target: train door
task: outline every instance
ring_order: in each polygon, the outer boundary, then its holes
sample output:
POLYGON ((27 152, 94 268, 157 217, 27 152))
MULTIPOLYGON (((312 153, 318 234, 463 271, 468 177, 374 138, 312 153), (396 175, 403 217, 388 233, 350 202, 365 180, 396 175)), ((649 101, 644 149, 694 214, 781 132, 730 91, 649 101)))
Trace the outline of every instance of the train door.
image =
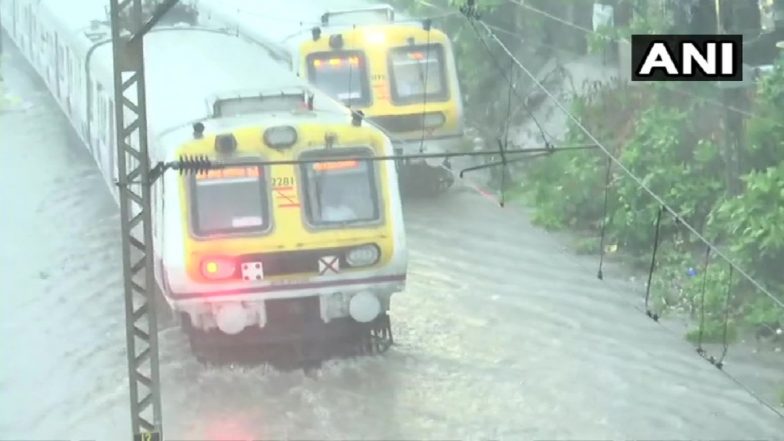
MULTIPOLYGON (((103 87, 100 83, 96 83, 95 106, 96 111, 95 114, 95 133, 96 131, 95 140, 94 158, 101 168, 103 165, 103 151, 105 144, 104 140, 105 140, 107 130, 105 125, 106 123, 106 116, 105 116, 103 87)), ((104 171, 104 177, 106 174, 104 169, 104 171)))
POLYGON ((88 140, 89 138, 87 118, 87 106, 84 98, 79 98, 87 96, 84 75, 84 62, 77 54, 74 58, 74 84, 73 89, 75 92, 74 103, 75 111, 79 114, 80 128, 80 133, 83 140, 88 140))
POLYGON ((108 101, 107 118, 108 132, 107 149, 108 147, 107 156, 107 160, 104 175, 108 177, 111 181, 108 183, 111 185, 116 182, 118 177, 117 173, 116 156, 117 145, 115 144, 116 132, 114 113, 114 100, 110 99, 108 101))
POLYGON ((88 77, 86 87, 86 103, 87 103, 85 111, 87 120, 87 129, 86 138, 90 152, 94 155, 95 143, 95 117, 96 113, 95 100, 94 98, 96 89, 94 80, 88 77))

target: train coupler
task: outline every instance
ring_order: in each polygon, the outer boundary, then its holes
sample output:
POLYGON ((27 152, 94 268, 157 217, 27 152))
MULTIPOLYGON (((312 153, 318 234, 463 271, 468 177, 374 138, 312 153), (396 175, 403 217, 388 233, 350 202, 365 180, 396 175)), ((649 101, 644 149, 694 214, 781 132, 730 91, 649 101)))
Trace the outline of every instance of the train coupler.
POLYGON ((391 321, 389 315, 385 313, 377 318, 367 330, 365 334, 361 336, 357 346, 357 355, 373 355, 382 354, 388 351, 394 343, 394 340, 391 327, 391 321))

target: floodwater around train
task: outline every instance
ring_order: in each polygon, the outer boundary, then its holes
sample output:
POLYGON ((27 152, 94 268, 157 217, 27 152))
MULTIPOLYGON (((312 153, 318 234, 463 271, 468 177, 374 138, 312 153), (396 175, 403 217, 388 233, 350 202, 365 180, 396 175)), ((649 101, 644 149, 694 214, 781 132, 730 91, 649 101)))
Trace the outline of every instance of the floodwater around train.
MULTIPOLYGON (((409 201, 405 209, 411 258, 408 289, 394 300, 392 311, 397 345, 383 357, 331 361, 312 376, 262 367, 204 367, 191 358, 186 341, 177 329, 167 329, 161 336, 161 374, 165 433, 168 439, 308 438, 416 439, 420 438, 501 439, 782 439, 784 422, 702 360, 680 336, 667 333, 632 307, 637 299, 602 285, 580 260, 561 251, 558 241, 530 225, 521 212, 497 208, 475 193, 457 190, 436 201, 409 201)), ((1 328, 0 439, 118 439, 130 436, 118 211, 85 149, 79 144, 57 106, 22 58, 5 40, 2 73, 11 102, 3 105, 0 123, 2 149, 0 255, 1 328)))

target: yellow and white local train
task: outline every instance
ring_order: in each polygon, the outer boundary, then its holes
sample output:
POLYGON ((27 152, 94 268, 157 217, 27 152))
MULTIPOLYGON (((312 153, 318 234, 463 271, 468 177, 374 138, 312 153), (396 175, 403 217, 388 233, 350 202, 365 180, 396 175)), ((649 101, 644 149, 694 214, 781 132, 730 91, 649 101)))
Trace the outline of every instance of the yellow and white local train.
MULTIPOLYGON (((199 20, 224 26, 254 41, 277 46, 277 51, 291 57, 292 69, 301 77, 353 109, 360 111, 389 135, 399 153, 409 154, 454 152, 460 149, 465 140, 462 97, 451 42, 445 33, 431 26, 402 17, 390 6, 377 4, 366 0, 289 0, 284 4, 271 0, 189 0, 199 12, 199 20)), ((441 158, 408 160, 400 170, 402 179, 422 190, 445 190, 455 181, 449 162, 441 158)))
MULTIPOLYGON (((391 295, 404 289, 407 265, 403 219, 395 163, 360 159, 394 154, 390 139, 372 125, 357 123, 342 104, 319 92, 313 92, 263 46, 226 33, 189 24, 162 24, 145 36, 145 58, 149 144, 152 163, 174 161, 184 155, 202 155, 231 166, 196 175, 166 173, 154 184, 152 213, 155 254, 155 280, 167 303, 182 319, 195 350, 214 342, 285 340, 307 328, 318 339, 331 332, 354 336, 389 324, 388 312, 391 295), (259 161, 319 160, 330 157, 334 162, 304 162, 270 165, 259 161)), ((78 5, 63 0, 2 0, 2 26, 42 78, 97 163, 112 194, 117 200, 112 47, 104 0, 81 0, 78 5)))

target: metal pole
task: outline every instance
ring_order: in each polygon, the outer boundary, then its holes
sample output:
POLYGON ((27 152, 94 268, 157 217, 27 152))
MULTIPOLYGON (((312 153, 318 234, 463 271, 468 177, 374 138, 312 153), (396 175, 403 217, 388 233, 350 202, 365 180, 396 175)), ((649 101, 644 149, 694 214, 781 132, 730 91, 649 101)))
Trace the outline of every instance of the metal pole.
POLYGON ((162 439, 162 423, 157 332, 157 322, 154 305, 155 285, 153 267, 150 167, 147 138, 143 36, 177 0, 165 0, 147 23, 143 21, 142 0, 110 0, 110 14, 113 46, 116 136, 118 171, 118 192, 121 214, 127 349, 132 433, 135 439, 150 441, 162 439))

